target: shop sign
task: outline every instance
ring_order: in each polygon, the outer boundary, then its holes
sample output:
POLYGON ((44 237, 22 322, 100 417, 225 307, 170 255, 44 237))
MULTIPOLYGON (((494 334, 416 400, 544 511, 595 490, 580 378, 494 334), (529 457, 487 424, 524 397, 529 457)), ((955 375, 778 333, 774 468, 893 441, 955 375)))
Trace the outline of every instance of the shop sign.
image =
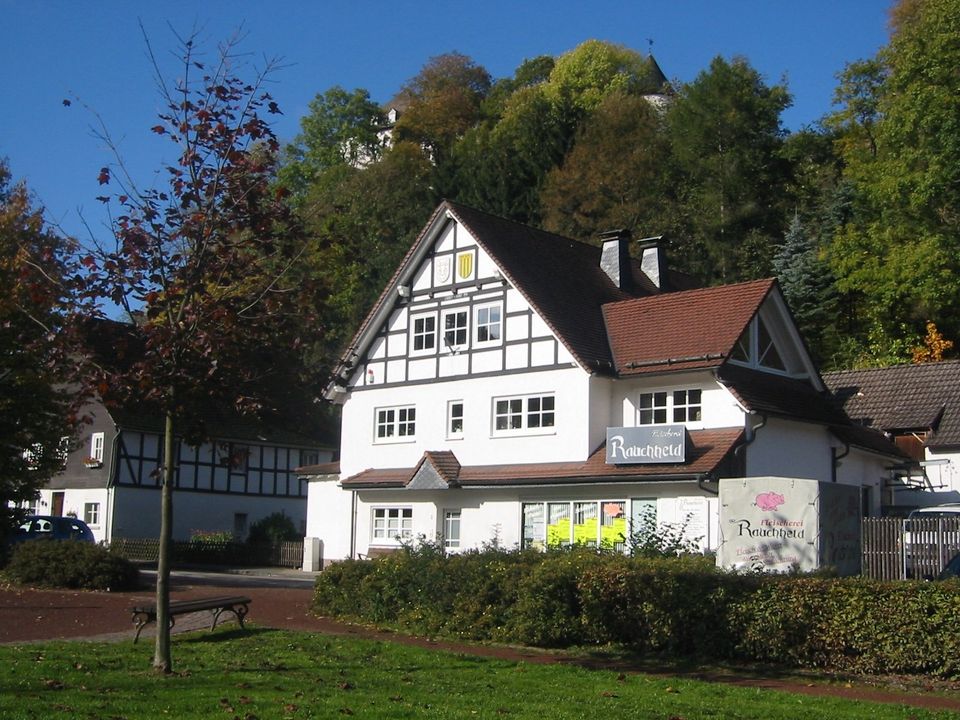
POLYGON ((685 462, 686 428, 681 424, 634 427, 619 427, 607 428, 606 457, 607 464, 661 464, 685 462))

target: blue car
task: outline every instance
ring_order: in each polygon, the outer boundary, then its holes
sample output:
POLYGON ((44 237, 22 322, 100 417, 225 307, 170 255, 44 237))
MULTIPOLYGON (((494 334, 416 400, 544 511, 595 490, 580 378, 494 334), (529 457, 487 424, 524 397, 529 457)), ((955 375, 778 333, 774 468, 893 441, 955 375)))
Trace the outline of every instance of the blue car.
POLYGON ((11 539, 14 544, 26 541, 39 539, 72 540, 95 543, 95 537, 86 523, 75 518, 69 517, 32 515, 25 518, 11 539))

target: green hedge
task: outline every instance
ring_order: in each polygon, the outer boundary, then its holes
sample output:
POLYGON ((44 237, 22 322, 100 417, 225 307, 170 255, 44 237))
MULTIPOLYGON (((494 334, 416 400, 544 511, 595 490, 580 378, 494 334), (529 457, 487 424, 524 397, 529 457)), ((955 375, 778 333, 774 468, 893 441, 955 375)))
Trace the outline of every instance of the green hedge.
POLYGON ((16 583, 55 587, 116 591, 135 589, 139 586, 139 571, 133 563, 111 552, 105 547, 91 543, 68 540, 44 540, 27 541, 14 547, 10 561, 4 571, 5 575, 16 583))
POLYGON ((639 558, 577 550, 542 553, 489 551, 446 556, 436 547, 426 546, 371 560, 339 562, 318 577, 312 609, 319 614, 395 627, 417 633, 549 647, 614 643, 640 652, 703 659, 732 659, 867 673, 917 673, 960 677, 960 583, 887 582, 802 576, 740 575, 718 571, 708 558, 639 558))

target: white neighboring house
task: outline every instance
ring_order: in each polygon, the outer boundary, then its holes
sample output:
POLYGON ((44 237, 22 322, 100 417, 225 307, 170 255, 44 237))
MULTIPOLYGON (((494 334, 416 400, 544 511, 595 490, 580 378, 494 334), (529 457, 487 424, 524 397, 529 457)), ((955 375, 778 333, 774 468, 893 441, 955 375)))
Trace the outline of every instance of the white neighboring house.
MULTIPOLYGON (((174 499, 174 540, 188 540, 192 531, 227 531, 242 540, 253 523, 275 512, 285 512, 299 529, 305 528, 306 504, 306 485, 295 468, 329 460, 333 453, 315 440, 296 433, 266 430, 249 421, 220 419, 209 424, 217 439, 195 448, 177 439, 179 462, 174 499)), ((66 455, 63 471, 49 480, 31 510, 44 515, 74 515, 89 525, 97 540, 108 542, 115 538, 158 538, 160 517, 159 469, 163 452, 162 421, 148 417, 139 409, 111 411, 97 401, 84 410, 92 419, 80 440, 79 447, 66 455)))
POLYGON ((916 507, 960 502, 960 360, 826 373, 824 379, 853 421, 886 433, 910 459, 894 469, 893 477, 885 491, 884 505, 889 512, 904 515, 916 507))
POLYGON ((833 405, 797 331, 775 280, 764 280, 707 289, 679 290, 685 278, 667 269, 657 241, 639 244, 640 262, 630 258, 628 237, 612 237, 598 248, 489 215, 449 201, 439 205, 343 356, 326 396, 343 407, 340 465, 311 469, 306 534, 317 539, 323 562, 387 552, 420 536, 439 538, 453 551, 494 542, 506 547, 577 543, 620 545, 652 510, 660 523, 687 521, 687 534, 707 550, 718 545, 718 479, 772 475, 842 482, 860 487, 864 514, 878 514, 886 469, 899 453, 881 434, 854 425, 833 405))

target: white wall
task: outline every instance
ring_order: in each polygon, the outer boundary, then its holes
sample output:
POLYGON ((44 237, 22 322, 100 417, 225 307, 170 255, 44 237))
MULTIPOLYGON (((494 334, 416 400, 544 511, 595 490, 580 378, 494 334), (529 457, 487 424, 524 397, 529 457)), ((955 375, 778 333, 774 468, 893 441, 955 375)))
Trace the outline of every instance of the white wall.
POLYGON ((339 487, 336 476, 322 476, 310 480, 308 487, 306 537, 311 538, 320 538, 322 542, 321 553, 325 563, 329 558, 342 559, 350 557, 350 548, 352 513, 352 493, 339 487))
POLYGON ((89 525, 98 543, 110 540, 110 520, 109 515, 110 491, 104 487, 94 489, 41 489, 37 509, 37 514, 44 515, 52 514, 53 503, 52 498, 54 492, 63 493, 64 497, 62 513, 65 517, 72 513, 80 520, 85 520, 85 504, 90 503, 99 503, 98 513, 99 519, 97 523, 89 525))
POLYGON ((832 479, 831 443, 839 445, 837 441, 832 441, 826 428, 816 425, 773 418, 768 418, 766 425, 756 431, 755 439, 746 449, 747 465, 746 476, 771 476, 805 478, 827 481, 832 479))
MULTIPOLYGON (((413 514, 413 539, 423 536, 431 541, 441 535, 443 511, 459 509, 461 513, 461 550, 477 548, 494 541, 506 549, 520 546, 522 531, 521 509, 523 502, 595 500, 627 500, 627 516, 631 499, 651 499, 656 500, 658 523, 687 524, 689 539, 703 549, 716 549, 718 540, 718 501, 716 496, 700 489, 696 483, 651 482, 630 484, 536 488, 455 489, 434 491, 372 490, 357 491, 356 528, 356 553, 363 555, 400 545, 395 541, 372 540, 372 517, 374 507, 412 508, 413 514)), ((335 553, 337 535, 349 535, 349 531, 338 522, 347 512, 325 523, 311 524, 311 533, 316 529, 325 545, 324 562, 344 559, 349 553, 335 553)))
POLYGON ((744 413, 729 390, 717 382, 712 373, 702 371, 678 374, 645 376, 612 382, 609 425, 629 427, 637 425, 637 408, 640 393, 697 389, 702 390, 702 421, 698 423, 686 423, 689 429, 744 427, 744 413))
POLYGON ((341 476, 345 478, 369 468, 412 468, 427 450, 451 450, 463 466, 508 463, 529 463, 585 459, 591 450, 588 429, 590 411, 589 376, 577 367, 539 372, 476 378, 465 381, 437 382, 397 387, 373 388, 352 392, 343 408, 341 439, 341 476), (506 437, 493 434, 493 397, 539 394, 554 393, 556 403, 554 428, 544 429, 542 433, 506 437), (416 406, 416 437, 410 441, 374 443, 376 409, 395 406, 416 406), (462 439, 447 440, 446 431, 447 402, 461 399, 464 404, 464 433, 462 439))

